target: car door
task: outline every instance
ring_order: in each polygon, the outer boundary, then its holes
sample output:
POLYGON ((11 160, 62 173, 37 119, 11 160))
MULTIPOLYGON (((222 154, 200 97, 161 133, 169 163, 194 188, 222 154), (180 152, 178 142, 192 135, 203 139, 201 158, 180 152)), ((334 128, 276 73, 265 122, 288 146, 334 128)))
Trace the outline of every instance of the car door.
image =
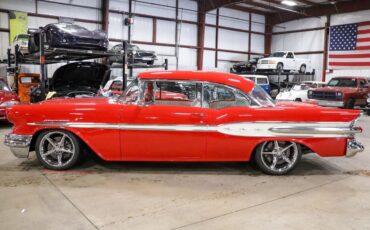
POLYGON ((286 58, 287 68, 285 69, 294 70, 296 69, 296 66, 294 65, 296 65, 294 56, 292 52, 288 52, 286 58))
POLYGON ((256 118, 253 115, 253 109, 252 102, 246 98, 243 94, 232 88, 220 85, 208 83, 205 83, 203 87, 204 97, 203 95, 204 101, 203 106, 208 109, 206 111, 205 123, 210 130, 207 134, 207 148, 205 156, 205 159, 209 161, 241 161, 248 160, 251 152, 255 143, 255 139, 231 134, 226 134, 219 130, 220 126, 227 124, 234 124, 240 122, 245 122, 252 121, 256 118))
POLYGON ((124 102, 121 123, 126 126, 121 127, 121 151, 123 160, 158 161, 191 161, 198 160, 204 157, 206 145, 206 136, 204 132, 204 117, 205 109, 201 107, 201 101, 200 97, 201 89, 196 82, 183 82, 180 84, 169 81, 146 81, 141 84, 140 90, 141 92, 137 102, 129 104, 124 102))

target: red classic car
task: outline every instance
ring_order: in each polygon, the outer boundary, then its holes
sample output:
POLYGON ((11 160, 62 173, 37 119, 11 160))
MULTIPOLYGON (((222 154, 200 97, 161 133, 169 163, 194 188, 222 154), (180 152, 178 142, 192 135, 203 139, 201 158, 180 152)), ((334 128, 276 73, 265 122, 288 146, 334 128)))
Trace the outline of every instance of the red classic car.
POLYGON ((57 170, 69 169, 76 164, 81 155, 80 150, 88 147, 106 161, 179 161, 183 162, 218 161, 244 161, 255 160, 263 172, 270 174, 285 174, 295 168, 304 153, 314 152, 321 156, 352 156, 363 150, 363 146, 355 140, 355 134, 361 132, 361 128, 354 125, 360 112, 356 110, 344 110, 320 107, 316 105, 304 103, 275 103, 261 87, 242 77, 227 73, 179 71, 143 72, 132 83, 118 99, 101 98, 55 99, 32 105, 18 105, 7 109, 7 117, 14 125, 12 132, 6 136, 5 143, 17 157, 28 157, 29 152, 35 150, 39 161, 47 168, 57 170), (171 83, 180 84, 187 98, 177 97, 161 97, 162 88, 166 88, 166 95, 171 88, 165 86, 171 83))
POLYGON ((328 82, 327 87, 309 90, 308 95, 309 101, 315 102, 322 106, 335 107, 341 107, 343 108, 352 109, 356 106, 361 106, 363 107, 367 105, 367 99, 370 92, 370 88, 367 77, 334 77, 328 82))
POLYGON ((19 100, 17 94, 11 91, 11 90, 7 85, 4 80, 0 79, 0 120, 6 120, 6 115, 5 113, 7 108, 14 105, 19 103, 19 100))

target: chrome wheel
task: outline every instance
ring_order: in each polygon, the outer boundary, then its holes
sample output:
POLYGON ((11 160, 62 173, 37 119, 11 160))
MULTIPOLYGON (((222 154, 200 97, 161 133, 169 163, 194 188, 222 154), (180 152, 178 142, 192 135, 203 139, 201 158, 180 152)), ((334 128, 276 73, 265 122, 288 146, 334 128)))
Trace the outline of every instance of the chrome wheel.
POLYGON ((46 167, 54 169, 64 169, 70 167, 70 165, 75 163, 79 150, 77 146, 76 148, 77 143, 74 137, 70 134, 66 132, 62 131, 49 131, 40 136, 37 142, 37 149, 36 149, 39 159, 46 167))
POLYGON ((256 160, 261 169, 265 172, 271 174, 284 174, 292 170, 297 163, 300 159, 301 155, 301 150, 299 145, 293 142, 287 141, 280 141, 274 140, 276 141, 267 141, 262 144, 257 150, 256 160))

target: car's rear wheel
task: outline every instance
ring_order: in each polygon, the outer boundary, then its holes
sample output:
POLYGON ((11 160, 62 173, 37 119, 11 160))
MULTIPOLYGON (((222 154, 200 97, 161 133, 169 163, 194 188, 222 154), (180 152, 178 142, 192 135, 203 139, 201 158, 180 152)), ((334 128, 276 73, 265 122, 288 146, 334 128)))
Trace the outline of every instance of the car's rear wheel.
POLYGON ((274 140, 276 141, 267 141, 259 145, 256 150, 255 156, 256 162, 259 167, 264 173, 272 175, 283 175, 288 173, 296 167, 298 163, 301 159, 302 153, 300 145, 294 142, 286 141, 280 141, 274 140))
POLYGON ((49 130, 41 133, 37 138, 35 148, 37 157, 41 164, 45 167, 49 169, 56 170, 63 170, 68 169, 74 166, 77 162, 79 158, 80 154, 80 141, 71 133, 67 131, 61 130, 49 130))
POLYGON ((278 63, 276 69, 277 72, 279 73, 283 72, 284 68, 283 64, 282 63, 278 63))

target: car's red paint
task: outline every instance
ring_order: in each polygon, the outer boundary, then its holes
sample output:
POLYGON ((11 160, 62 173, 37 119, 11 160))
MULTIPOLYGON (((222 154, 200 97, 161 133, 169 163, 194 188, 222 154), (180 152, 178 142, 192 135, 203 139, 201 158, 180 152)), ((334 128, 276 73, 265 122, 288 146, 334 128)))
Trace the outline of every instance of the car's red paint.
MULTIPOLYGON (((198 107, 154 105, 148 106, 142 106, 135 104, 125 104, 108 98, 85 98, 83 99, 54 99, 31 105, 18 105, 8 109, 7 114, 9 119, 14 125, 13 133, 23 135, 32 135, 36 136, 39 131, 54 128, 47 126, 34 126, 29 123, 50 121, 67 122, 82 122, 112 124, 149 125, 199 125, 214 126, 242 122, 345 122, 351 122, 361 113, 356 110, 342 110, 331 108, 325 108, 306 103, 279 103, 273 107, 231 107, 220 109, 214 109, 198 107)), ((347 138, 299 137, 292 136, 286 137, 252 137, 228 135, 216 132, 170 131, 88 128, 83 129, 66 127, 62 126, 58 128, 68 130, 76 135, 81 139, 97 154, 105 160, 116 161, 245 161, 250 159, 251 155, 258 144, 268 140, 287 140, 300 143, 322 156, 344 156, 347 138)), ((140 79, 174 79, 203 81, 229 85, 237 88, 247 93, 252 90, 254 83, 234 75, 221 73, 189 72, 164 72, 144 73, 139 76, 140 79)))
POLYGON ((5 81, 1 80, 0 84, 4 86, 5 87, 4 89, 0 89, 0 120, 6 120, 6 108, 9 106, 1 106, 1 104, 8 102, 19 102, 19 99, 15 92, 11 91, 6 85, 5 81))

